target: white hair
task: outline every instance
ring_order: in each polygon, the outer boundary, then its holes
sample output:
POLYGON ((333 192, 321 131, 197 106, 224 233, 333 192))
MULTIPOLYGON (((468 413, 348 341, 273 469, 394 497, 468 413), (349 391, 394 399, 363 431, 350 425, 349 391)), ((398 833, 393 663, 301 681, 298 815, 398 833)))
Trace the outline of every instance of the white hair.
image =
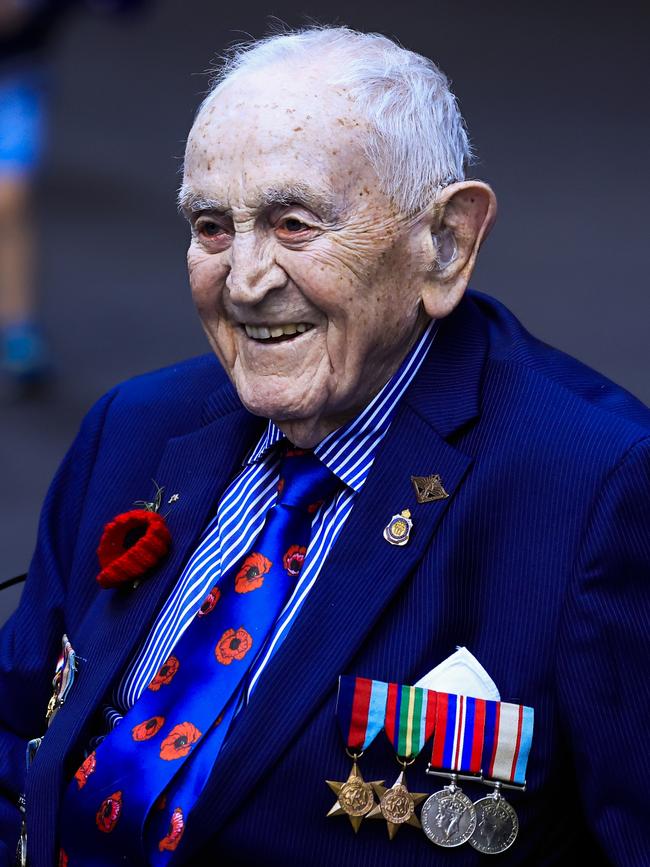
POLYGON ((444 186, 462 179, 473 155, 464 122, 446 76, 430 59, 404 48, 381 34, 359 32, 346 27, 312 26, 268 36, 262 39, 236 45, 227 52, 217 68, 208 94, 201 107, 208 103, 226 86, 242 75, 279 63, 288 64, 302 62, 326 55, 331 61, 331 72, 326 77, 326 83, 345 87, 356 101, 361 114, 369 123, 370 130, 364 145, 366 154, 378 177, 382 191, 405 213, 415 213, 433 203, 444 186))

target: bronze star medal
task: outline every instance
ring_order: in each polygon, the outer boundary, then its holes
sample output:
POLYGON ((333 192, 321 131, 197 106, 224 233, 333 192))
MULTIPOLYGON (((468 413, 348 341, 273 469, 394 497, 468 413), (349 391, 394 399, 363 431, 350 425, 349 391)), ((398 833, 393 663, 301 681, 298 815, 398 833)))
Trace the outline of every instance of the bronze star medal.
POLYGON ((415 806, 427 797, 427 793, 411 793, 406 786, 405 774, 402 770, 392 787, 388 789, 379 783, 372 783, 373 788, 380 799, 379 804, 368 813, 368 818, 384 818, 387 823, 389 838, 393 839, 402 824, 407 824, 417 828, 421 828, 420 822, 415 814, 415 806))
POLYGON ((358 768, 356 761, 354 761, 349 777, 345 782, 326 781, 328 785, 337 796, 337 800, 326 816, 347 815, 356 834, 363 819, 375 806, 374 793, 375 786, 380 786, 384 781, 376 781, 372 783, 365 782, 358 768))

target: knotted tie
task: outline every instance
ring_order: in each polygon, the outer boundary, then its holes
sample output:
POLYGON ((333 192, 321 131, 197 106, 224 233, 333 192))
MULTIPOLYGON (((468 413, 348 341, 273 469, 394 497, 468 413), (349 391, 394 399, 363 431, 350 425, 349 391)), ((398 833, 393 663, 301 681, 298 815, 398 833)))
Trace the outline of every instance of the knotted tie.
POLYGON ((61 839, 61 862, 72 867, 106 867, 118 864, 168 864, 181 839, 189 813, 210 772, 232 719, 245 677, 294 588, 309 545, 313 516, 321 502, 330 497, 341 483, 311 451, 288 448, 281 464, 277 503, 270 509, 252 551, 222 576, 156 676, 122 720, 78 769, 66 792, 62 814, 61 839))

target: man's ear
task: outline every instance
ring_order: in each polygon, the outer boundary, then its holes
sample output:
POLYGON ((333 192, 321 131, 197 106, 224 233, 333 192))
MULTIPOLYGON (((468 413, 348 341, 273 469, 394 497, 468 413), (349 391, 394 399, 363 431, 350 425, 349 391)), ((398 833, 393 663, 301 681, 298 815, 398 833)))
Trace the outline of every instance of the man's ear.
POLYGON ((480 246, 496 219, 496 197, 491 187, 480 181, 464 181, 449 185, 444 189, 431 210, 428 227, 431 239, 431 261, 429 275, 422 292, 422 301, 428 315, 432 318, 442 318, 450 313, 462 298, 472 273, 480 246))

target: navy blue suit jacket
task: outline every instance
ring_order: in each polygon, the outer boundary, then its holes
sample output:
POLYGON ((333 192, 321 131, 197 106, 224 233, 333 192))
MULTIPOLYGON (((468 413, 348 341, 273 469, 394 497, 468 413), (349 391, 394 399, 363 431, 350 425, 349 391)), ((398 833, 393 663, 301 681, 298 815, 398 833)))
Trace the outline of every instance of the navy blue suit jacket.
MULTIPOLYGON (((526 793, 511 795, 521 821, 519 838, 500 864, 649 864, 647 643, 649 565, 650 413, 634 398, 596 373, 532 338, 501 304, 472 292, 441 325, 435 344, 404 399, 358 500, 306 603, 234 728, 187 826, 180 850, 187 864, 363 865, 468 867, 484 859, 468 846, 448 851, 433 847, 421 832, 407 826, 389 843, 384 822, 365 821, 356 837, 345 818, 325 819, 334 798, 324 779, 345 780, 349 769, 334 717, 337 678, 342 672, 412 684, 460 645, 467 646, 493 677, 504 699, 534 706, 535 726, 526 793), (410 476, 439 473, 450 497, 433 503, 417 504, 410 476), (409 545, 394 548, 381 537, 390 516, 409 507, 414 525, 409 545)), ((54 665, 64 630, 83 661, 71 694, 48 731, 25 784, 31 867, 54 864, 61 793, 79 763, 102 702, 137 650, 244 454, 265 424, 245 411, 214 358, 208 355, 128 382, 107 394, 89 413, 49 492, 42 515, 36 551, 20 606, 0 635, 0 837, 12 851, 17 833, 16 794, 22 789, 24 740, 42 734, 54 665), (98 590, 96 548, 106 521, 151 494, 151 478, 181 497, 167 516, 174 544, 168 560, 135 590, 98 590)), ((382 735, 362 759, 364 778, 393 780, 399 769, 382 735)), ((412 791, 432 791, 441 785, 424 774, 425 754, 408 775, 412 791)), ((486 792, 467 785, 468 795, 486 792)))

